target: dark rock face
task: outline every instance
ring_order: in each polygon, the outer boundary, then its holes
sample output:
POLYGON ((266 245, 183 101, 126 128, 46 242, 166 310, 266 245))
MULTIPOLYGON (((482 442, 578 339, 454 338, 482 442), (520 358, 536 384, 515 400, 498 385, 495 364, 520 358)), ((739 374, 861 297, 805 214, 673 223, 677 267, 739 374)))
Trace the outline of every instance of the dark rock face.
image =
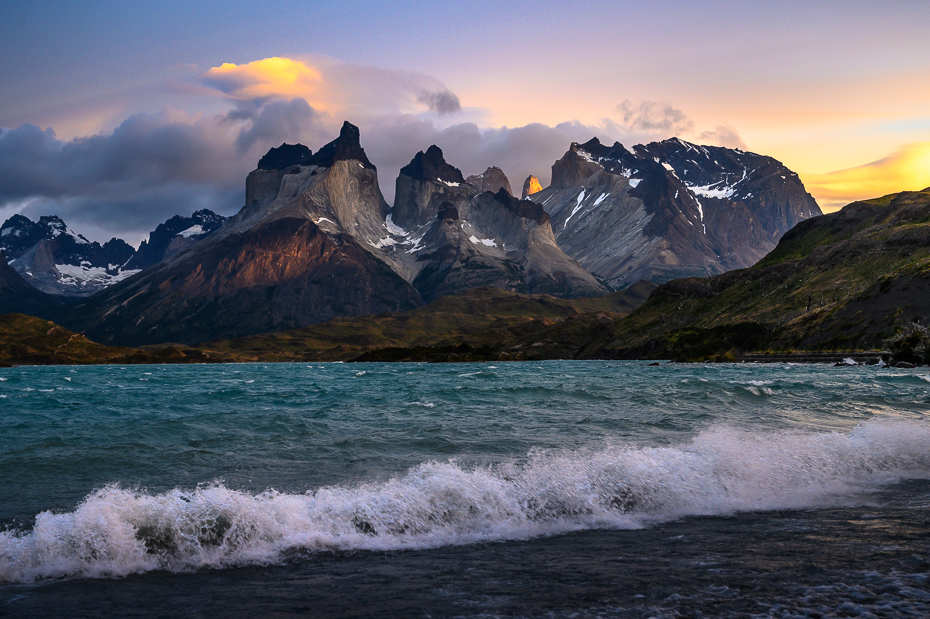
POLYGON ((7 264, 7 257, 4 251, 0 250, 0 314, 17 313, 43 317, 56 308, 60 306, 61 302, 29 285, 14 269, 7 264))
POLYGON ((459 218, 457 209, 449 202, 443 202, 440 206, 437 216, 437 219, 445 221, 457 221, 459 218))
POLYGON ((442 150, 437 145, 431 145, 425 153, 421 151, 416 154, 411 162, 400 170, 401 174, 415 180, 424 181, 445 181, 449 183, 462 183, 466 182, 460 170, 449 164, 445 161, 442 150))
POLYGON ((486 192, 497 193, 500 189, 504 189, 507 193, 512 195, 512 189, 508 178, 500 168, 492 166, 487 168, 482 174, 469 176, 465 182, 475 187, 480 192, 486 192))
POLYGON ((618 143, 606 147, 595 138, 584 144, 573 143, 568 152, 552 166, 552 186, 532 196, 549 211, 560 246, 590 271, 618 289, 641 279, 661 282, 680 277, 711 275, 753 264, 773 248, 782 235, 802 220, 822 213, 794 173, 772 158, 732 149, 692 145, 675 138, 628 150, 618 143))
POLYGON ((280 147, 272 148, 259 160, 257 168, 261 170, 276 170, 288 168, 297 165, 310 165, 312 153, 309 148, 301 144, 297 144, 291 145, 284 142, 280 147))
POLYGON ((126 269, 146 269, 186 248, 190 247, 205 238, 218 229, 229 219, 206 209, 194 212, 190 217, 175 216, 163 223, 158 225, 154 231, 150 232, 148 239, 143 241, 133 257, 126 265, 126 269))
POLYGON ((0 250, 6 253, 8 260, 14 260, 47 236, 48 232, 44 227, 19 214, 12 216, 0 226, 0 250))
POLYGON ((375 166, 369 161, 360 143, 360 133, 357 127, 346 121, 343 125, 338 138, 325 145, 314 155, 310 159, 310 164, 322 167, 332 167, 336 161, 358 161, 366 168, 374 170, 375 166))
POLYGON ((0 247, 12 260, 12 267, 33 286, 49 294, 68 296, 87 296, 128 275, 127 263, 136 251, 123 240, 114 238, 102 245, 73 232, 58 216, 42 216, 36 224, 24 217, 15 214, 0 227, 0 247))

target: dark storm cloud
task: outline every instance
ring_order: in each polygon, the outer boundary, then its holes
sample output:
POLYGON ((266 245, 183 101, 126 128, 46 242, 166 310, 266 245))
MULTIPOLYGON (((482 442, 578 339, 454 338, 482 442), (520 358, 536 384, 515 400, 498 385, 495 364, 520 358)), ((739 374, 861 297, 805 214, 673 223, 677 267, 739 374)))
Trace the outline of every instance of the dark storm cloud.
POLYGON ((230 113, 230 120, 250 120, 250 126, 240 132, 236 139, 237 150, 241 153, 249 152, 256 144, 269 145, 278 145, 299 136, 303 139, 315 142, 319 139, 326 139, 327 133, 319 114, 304 99, 294 99, 290 101, 282 100, 273 101, 263 106, 256 112, 248 112, 244 110, 235 110, 230 113))
POLYGON ((138 238, 159 223, 176 214, 188 214, 202 207, 226 214, 234 213, 243 203, 244 178, 263 153, 284 141, 303 141, 316 147, 332 138, 319 121, 317 113, 302 100, 272 102, 255 108, 235 110, 229 114, 207 118, 172 117, 166 114, 138 114, 127 119, 110 134, 64 141, 57 140, 52 130, 42 130, 30 124, 0 133, 0 222, 18 211, 33 219, 46 214, 60 214, 75 229, 83 233, 89 226, 100 233, 99 239, 88 230, 84 235, 102 241, 117 233, 138 238))
POLYGON ((452 114, 461 111, 461 105, 458 97, 452 92, 448 90, 440 90, 442 91, 430 92, 424 91, 418 98, 419 102, 427 106, 431 111, 435 111, 440 115, 452 114))

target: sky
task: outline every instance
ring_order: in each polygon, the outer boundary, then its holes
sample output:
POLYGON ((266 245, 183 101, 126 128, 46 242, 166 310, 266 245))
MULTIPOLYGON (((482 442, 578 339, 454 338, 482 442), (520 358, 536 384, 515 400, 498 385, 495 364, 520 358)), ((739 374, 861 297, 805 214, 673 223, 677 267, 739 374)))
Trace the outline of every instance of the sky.
POLYGON ((774 157, 798 173, 825 212, 851 201, 930 186, 930 9, 924 0, 883 3, 855 1, 621 1, 461 2, 276 2, 26 2, 6 0, 0 30, 0 222, 17 212, 32 218, 57 213, 76 231, 101 242, 117 235, 135 245, 166 218, 205 207, 230 216, 243 205, 245 177, 269 147, 300 141, 315 150, 335 137, 344 119, 356 124, 389 203, 398 169, 433 142, 468 176, 495 164, 505 170, 517 192, 529 173, 548 183, 552 163, 575 141, 619 141, 627 146, 675 136, 692 142, 741 148, 774 157))

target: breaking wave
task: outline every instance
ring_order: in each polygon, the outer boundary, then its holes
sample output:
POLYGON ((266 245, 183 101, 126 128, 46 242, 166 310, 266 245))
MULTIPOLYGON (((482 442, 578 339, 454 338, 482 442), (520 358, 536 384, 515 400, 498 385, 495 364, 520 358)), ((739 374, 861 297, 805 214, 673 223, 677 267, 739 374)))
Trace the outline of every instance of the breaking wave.
POLYGON ((287 494, 271 490, 255 495, 215 483, 155 494, 110 484, 91 493, 70 513, 39 513, 31 530, 0 532, 0 582, 27 582, 66 577, 115 577, 158 569, 177 571, 278 563, 303 552, 424 548, 481 541, 522 539, 590 528, 640 528, 686 516, 733 514, 737 512, 820 507, 860 500, 861 494, 904 479, 930 478, 930 424, 904 419, 875 419, 847 433, 756 434, 721 426, 701 433, 688 444, 670 447, 611 446, 594 451, 532 452, 525 461, 481 466, 449 462, 426 462, 386 482, 320 488, 304 494, 287 494))

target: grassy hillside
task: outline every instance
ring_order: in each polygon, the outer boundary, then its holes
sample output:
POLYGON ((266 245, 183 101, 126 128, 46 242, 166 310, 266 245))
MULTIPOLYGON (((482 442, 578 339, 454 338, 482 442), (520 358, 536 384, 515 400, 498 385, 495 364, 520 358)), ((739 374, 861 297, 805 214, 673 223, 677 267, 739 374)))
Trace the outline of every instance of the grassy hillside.
POLYGON ((352 360, 369 351, 391 348, 407 350, 411 347, 430 347, 429 360, 465 351, 463 359, 477 358, 473 350, 485 351, 515 339, 542 326, 555 324, 580 314, 594 312, 614 320, 642 305, 656 286, 642 282, 626 290, 594 298, 565 300, 543 295, 523 295, 490 288, 474 290, 460 295, 440 298, 428 306, 401 313, 338 319, 292 331, 214 342, 195 348, 185 346, 113 347, 98 344, 49 321, 19 314, 0 315, 0 364, 178 363, 254 361, 352 360), (432 347, 439 347, 448 353, 436 353, 432 347))
POLYGON ((182 350, 175 347, 166 347, 150 350, 106 346, 90 341, 83 335, 74 333, 50 321, 20 314, 2 314, 0 318, 0 366, 19 365, 63 365, 113 363, 120 364, 143 363, 176 363, 207 362, 221 360, 201 351, 190 349, 182 350))
POLYGON ((806 220, 785 235, 775 250, 753 267, 706 279, 682 279, 660 286, 644 306, 612 327, 610 340, 598 349, 595 356, 648 357, 678 356, 696 358, 733 351, 760 350, 786 351, 875 350, 911 324, 930 321, 930 189, 919 192, 907 192, 848 205, 839 212, 806 220))
POLYGON ((374 349, 387 348, 434 347, 455 347, 461 345, 478 348, 492 346, 496 347, 542 325, 552 324, 583 313, 598 312, 611 315, 615 319, 632 311, 644 303, 655 286, 647 282, 641 282, 625 290, 598 297, 566 300, 544 295, 526 295, 504 291, 496 288, 481 288, 458 295, 443 297, 426 306, 401 313, 338 319, 292 331, 214 342, 203 345, 208 349, 239 360, 349 360, 374 349))

